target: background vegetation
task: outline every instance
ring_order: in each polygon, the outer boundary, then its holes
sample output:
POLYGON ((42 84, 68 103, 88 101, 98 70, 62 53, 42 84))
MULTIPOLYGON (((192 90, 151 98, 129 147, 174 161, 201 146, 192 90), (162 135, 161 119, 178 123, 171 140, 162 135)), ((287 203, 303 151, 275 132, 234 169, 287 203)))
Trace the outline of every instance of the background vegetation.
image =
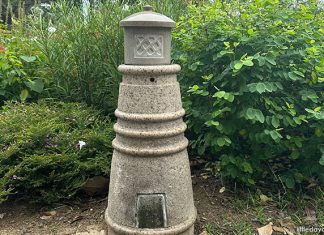
POLYGON ((29 46, 30 39, 23 37, 16 37, 9 31, 0 27, 1 38, 0 39, 0 105, 3 105, 6 100, 19 101, 25 101, 27 98, 32 101, 38 99, 39 94, 43 92, 46 81, 46 73, 43 69, 42 55, 31 45, 29 46))
POLYGON ((177 30, 174 34, 177 44, 175 58, 183 67, 181 78, 192 147, 201 155, 220 160, 214 167, 216 172, 220 169, 223 175, 243 182, 249 185, 255 185, 258 180, 281 183, 285 187, 294 188, 297 183, 305 182, 309 184, 324 183, 324 146, 323 140, 324 114, 323 105, 324 59, 323 54, 324 14, 312 0, 293 8, 289 2, 277 1, 216 1, 202 6, 190 6, 188 14, 179 20, 177 30))

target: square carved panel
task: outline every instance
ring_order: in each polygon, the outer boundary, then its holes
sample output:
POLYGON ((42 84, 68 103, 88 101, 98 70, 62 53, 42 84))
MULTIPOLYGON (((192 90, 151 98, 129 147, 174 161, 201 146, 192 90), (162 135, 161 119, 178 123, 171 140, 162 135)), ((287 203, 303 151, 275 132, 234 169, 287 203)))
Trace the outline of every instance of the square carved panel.
POLYGON ((136 45, 134 55, 135 58, 163 58, 163 36, 161 35, 156 35, 150 34, 144 35, 146 34, 137 34, 135 35, 136 45))

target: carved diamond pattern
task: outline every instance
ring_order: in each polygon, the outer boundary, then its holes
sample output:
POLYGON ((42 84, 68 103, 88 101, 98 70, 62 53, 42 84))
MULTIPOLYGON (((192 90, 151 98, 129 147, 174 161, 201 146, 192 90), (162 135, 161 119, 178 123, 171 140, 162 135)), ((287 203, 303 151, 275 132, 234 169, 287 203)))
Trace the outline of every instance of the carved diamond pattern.
POLYGON ((135 35, 136 42, 135 55, 136 58, 162 58, 163 56, 163 36, 161 35, 135 35))

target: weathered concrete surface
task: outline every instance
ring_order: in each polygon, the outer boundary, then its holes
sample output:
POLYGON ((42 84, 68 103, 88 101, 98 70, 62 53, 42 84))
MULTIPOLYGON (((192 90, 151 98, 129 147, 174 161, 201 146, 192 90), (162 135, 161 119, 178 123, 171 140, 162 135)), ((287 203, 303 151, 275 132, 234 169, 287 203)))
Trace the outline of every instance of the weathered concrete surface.
POLYGON ((130 16, 121 22, 121 26, 125 27, 125 65, 119 66, 119 71, 124 75, 119 91, 118 107, 115 113, 118 120, 114 127, 116 137, 113 142, 114 151, 111 166, 110 184, 106 217, 109 235, 194 235, 193 227, 196 217, 196 211, 194 205, 190 169, 187 151, 188 140, 183 136, 186 126, 182 119, 185 113, 182 105, 179 84, 175 76, 180 70, 180 65, 170 65, 171 28, 175 25, 172 20, 164 16, 153 12, 147 7, 147 11, 130 16))
POLYGON ((170 57, 171 45, 171 28, 175 27, 175 22, 166 16, 153 12, 151 6, 144 7, 144 11, 139 13, 134 14, 126 18, 120 22, 120 26, 125 27, 124 36, 124 40, 125 64, 148 64, 152 65, 161 64, 170 64, 171 56, 170 57))
POLYGON ((196 214, 193 202, 190 169, 186 148, 189 143, 183 134, 187 126, 181 121, 184 114, 182 107, 179 85, 176 79, 176 74, 180 69, 179 65, 139 66, 122 65, 118 69, 124 74, 120 89, 118 107, 116 114, 118 121, 114 127, 117 135, 113 143, 114 151, 111 169, 109 200, 106 217, 109 227, 109 235, 120 234, 193 234, 192 228, 196 214), (136 228, 136 202, 138 193, 143 194, 165 194, 166 199, 167 225, 165 229, 157 230, 140 229, 136 228))

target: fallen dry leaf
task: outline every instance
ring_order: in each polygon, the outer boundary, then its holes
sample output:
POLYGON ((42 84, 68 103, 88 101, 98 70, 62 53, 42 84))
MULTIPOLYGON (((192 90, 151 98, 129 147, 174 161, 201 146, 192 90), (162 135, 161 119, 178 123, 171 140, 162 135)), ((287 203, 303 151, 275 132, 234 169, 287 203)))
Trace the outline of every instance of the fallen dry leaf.
POLYGON ((281 227, 274 226, 272 227, 275 232, 277 232, 284 233, 285 235, 286 230, 285 232, 285 228, 281 227))
POLYGON ((263 194, 261 194, 260 197, 261 202, 264 202, 265 203, 269 201, 272 201, 272 198, 270 198, 267 196, 263 194))
POLYGON ((205 230, 198 235, 208 235, 208 232, 205 230))
POLYGON ((274 227, 272 227, 275 232, 277 232, 289 235, 294 235, 288 228, 282 227, 272 226, 274 227))
POLYGON ((207 221, 207 218, 203 217, 201 217, 200 220, 203 221, 207 221))
POLYGON ((205 180, 209 178, 209 176, 208 175, 204 175, 201 177, 205 180))
POLYGON ((54 216, 58 213, 57 212, 53 210, 54 211, 47 211, 43 212, 43 215, 46 216, 54 216))
POLYGON ((68 222, 71 224, 77 221, 81 220, 85 218, 85 216, 81 215, 79 215, 75 217, 73 217, 75 218, 71 221, 68 222))
POLYGON ((285 234, 290 235, 294 235, 294 233, 290 232, 291 231, 287 228, 284 228, 285 232, 285 234))
POLYGON ((3 219, 5 215, 5 213, 1 213, 0 215, 0 219, 3 219))
POLYGON ((295 227, 296 227, 294 223, 291 222, 291 218, 289 217, 287 217, 281 220, 279 220, 279 222, 281 226, 282 227, 288 230, 291 234, 295 233, 295 227))
POLYGON ((304 221, 307 222, 313 222, 317 221, 316 212, 315 210, 307 207, 305 209, 306 218, 305 216, 304 221))
POLYGON ((267 225, 257 229, 259 235, 272 235, 273 231, 272 225, 274 224, 270 223, 267 225))
POLYGON ((48 220, 54 218, 51 216, 44 216, 46 215, 42 216, 39 218, 43 220, 48 220))
POLYGON ((219 193, 221 193, 225 192, 226 188, 224 187, 222 187, 219 191, 219 193))

